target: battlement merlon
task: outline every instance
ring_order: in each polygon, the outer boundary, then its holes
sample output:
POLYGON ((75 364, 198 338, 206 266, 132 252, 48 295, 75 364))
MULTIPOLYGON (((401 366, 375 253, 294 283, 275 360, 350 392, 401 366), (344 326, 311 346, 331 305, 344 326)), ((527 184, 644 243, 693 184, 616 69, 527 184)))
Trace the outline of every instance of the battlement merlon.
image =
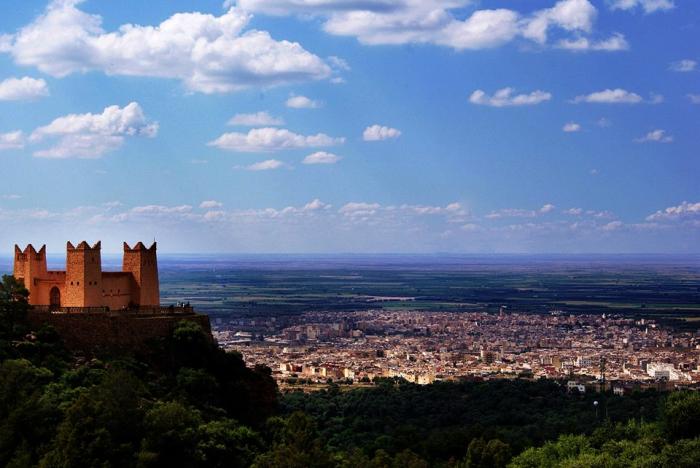
POLYGON ((145 245, 140 241, 138 241, 134 246, 132 249, 125 241, 123 244, 123 248, 124 252, 150 251, 151 251, 155 252, 157 248, 157 243, 154 241, 150 248, 146 248, 145 245))
POLYGON ((41 256, 44 256, 46 252, 46 246, 45 244, 37 251, 31 243, 26 246, 23 251, 16 243, 15 246, 15 258, 19 258, 21 256, 25 257, 29 255, 33 255, 36 260, 41 260, 41 256))
POLYGON ((97 251, 101 250, 101 241, 99 241, 92 246, 91 248, 85 240, 81 242, 75 247, 69 240, 67 243, 67 251, 97 251))

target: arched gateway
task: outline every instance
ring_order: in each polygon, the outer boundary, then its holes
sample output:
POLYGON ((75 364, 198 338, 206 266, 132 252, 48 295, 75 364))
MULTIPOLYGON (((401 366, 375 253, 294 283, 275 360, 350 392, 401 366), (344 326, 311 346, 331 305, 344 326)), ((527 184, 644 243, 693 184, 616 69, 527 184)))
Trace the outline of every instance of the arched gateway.
POLYGON ((61 302, 60 291, 58 287, 54 286, 50 291, 50 308, 54 310, 60 308, 61 306, 61 302))

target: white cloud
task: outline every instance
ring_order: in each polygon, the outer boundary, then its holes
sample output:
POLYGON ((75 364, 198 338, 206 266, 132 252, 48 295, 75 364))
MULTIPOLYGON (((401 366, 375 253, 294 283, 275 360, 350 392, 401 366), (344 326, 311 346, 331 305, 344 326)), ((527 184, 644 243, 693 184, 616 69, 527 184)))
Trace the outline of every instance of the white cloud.
POLYGON ((14 131, 12 132, 4 133, 0 134, 0 151, 4 150, 19 149, 24 148, 25 144, 25 139, 24 135, 22 131, 14 131))
POLYGON ((46 81, 42 79, 36 79, 29 77, 23 77, 21 78, 9 78, 0 82, 0 101, 4 100, 8 101, 21 100, 32 100, 47 96, 49 95, 49 90, 46 81))
POLYGON ((215 200, 207 200, 200 203, 199 207, 203 209, 208 209, 219 208, 223 206, 224 205, 220 202, 215 200))
POLYGON ((534 210, 516 209, 512 208, 500 209, 502 210, 493 211, 486 215, 485 214, 485 218, 490 219, 508 218, 513 217, 518 217, 531 218, 536 216, 537 214, 534 210))
POLYGON ((575 132, 579 132, 582 128, 580 124, 573 122, 568 122, 562 127, 562 131, 569 133, 575 132))
POLYGON ((400 137, 402 133, 400 130, 393 128, 376 124, 366 128, 363 132, 363 141, 380 141, 390 139, 394 139, 400 137))
POLYGON ((545 43, 547 39, 547 31, 553 25, 569 31, 591 32, 593 24, 597 14, 595 7, 587 0, 569 0, 556 3, 553 7, 536 12, 531 19, 527 21, 523 33, 524 36, 541 44, 545 43))
POLYGON ((669 67, 670 70, 677 72, 690 72, 694 71, 697 67, 697 61, 688 59, 684 59, 676 62, 672 62, 669 67))
POLYGON ((658 11, 665 11, 675 8, 674 0, 609 0, 611 9, 616 10, 631 10, 640 7, 643 9, 646 14, 652 13, 658 11))
MULTIPOLYGON (((549 29, 555 28, 576 36, 591 33, 598 12, 589 0, 561 0, 549 8, 522 15, 516 11, 507 8, 476 10, 464 18, 463 9, 472 4, 472 0, 240 0, 238 4, 243 10, 276 15, 318 15, 324 17, 323 29, 330 34, 355 37, 363 44, 374 45, 391 45, 413 43, 423 43, 450 47, 456 50, 481 49, 500 46, 522 37, 544 45, 547 41, 549 29)), ((599 48, 591 47, 592 50, 618 50, 603 46, 603 40, 599 48)), ((618 39, 617 46, 622 43, 618 39)))
POLYGON ((346 60, 336 56, 331 56, 327 58, 328 63, 334 68, 339 71, 348 71, 352 69, 349 64, 346 60))
POLYGON ((687 96, 688 98, 692 104, 700 104, 700 94, 688 94, 687 96))
POLYGON ((274 40, 267 31, 245 30, 251 18, 249 14, 238 8, 232 8, 220 16, 196 12, 175 14, 156 26, 126 24, 112 32, 104 31, 101 16, 86 13, 77 8, 82 0, 55 0, 50 3, 45 12, 10 38, 4 38, 0 50, 11 54, 18 65, 36 67, 43 72, 56 77, 63 77, 73 73, 98 70, 110 75, 141 76, 167 78, 181 80, 188 90, 206 93, 221 93, 234 91, 256 85, 269 86, 328 78, 331 73, 330 67, 321 59, 294 42, 274 40))
POLYGON ((665 130, 659 129, 655 130, 651 131, 644 136, 637 139, 635 141, 640 143, 649 142, 666 143, 671 143, 675 139, 671 136, 667 135, 665 130))
POLYGON ((575 216, 579 216, 583 214, 583 209, 581 208, 571 208, 566 210, 565 209, 564 213, 570 215, 575 216))
POLYGON ((225 133, 215 140, 208 143, 209 146, 214 146, 226 150, 242 152, 272 152, 290 149, 297 149, 313 147, 324 147, 338 145, 344 143, 345 138, 334 138, 322 133, 314 135, 306 136, 294 133, 286 129, 281 129, 269 127, 252 129, 247 133, 236 133, 238 132, 225 133))
POLYGON ((562 39, 557 43, 557 47, 573 51, 608 51, 610 52, 628 50, 629 48, 629 44, 623 35, 619 33, 616 33, 606 39, 598 40, 594 40, 584 37, 579 37, 568 39, 562 39))
POLYGON ((312 109, 319 108, 323 105, 320 101, 316 101, 304 96, 299 95, 295 95, 290 97, 286 102, 286 106, 290 108, 301 109, 312 109))
POLYGON ((363 217, 370 216, 376 214, 381 207, 378 203, 350 202, 343 206, 339 209, 339 213, 351 217, 363 217))
POLYGON ((315 199, 305 205, 302 209, 302 211, 315 211, 329 209, 331 208, 331 205, 323 203, 320 199, 315 199))
POLYGON ((647 221, 664 221, 692 218, 700 218, 700 202, 692 203, 685 201, 680 204, 680 205, 669 207, 663 210, 661 210, 647 217, 647 221))
POLYGON ((17 200, 22 198, 22 196, 17 194, 7 194, 0 196, 0 198, 1 198, 5 200, 17 200))
POLYGON ((617 231, 623 228, 624 224, 620 221, 612 221, 602 226, 601 229, 604 231, 617 231))
POLYGON ((514 208, 509 208, 493 211, 484 216, 487 219, 516 218, 534 218, 538 216, 550 213, 555 210, 556 206, 550 203, 547 203, 537 210, 533 210, 514 208))
POLYGON ((192 206, 190 205, 169 206, 157 205, 146 205, 144 206, 137 206, 131 209, 131 213, 146 214, 160 214, 183 213, 188 213, 192 211, 192 206))
POLYGON ((29 140, 33 143, 39 143, 48 139, 58 138, 57 142, 52 146, 46 149, 35 151, 34 155, 38 157, 53 158, 98 158, 106 153, 117 149, 123 144, 125 137, 133 137, 137 136, 154 137, 158 130, 158 124, 147 119, 138 103, 133 102, 122 108, 116 105, 106 107, 101 114, 71 114, 55 119, 48 125, 37 128, 31 135, 29 140))
POLYGON ((285 166, 283 162, 274 159, 264 160, 266 161, 257 162, 244 168, 251 171, 260 171, 273 170, 281 168, 285 166))
POLYGON ((334 164, 340 161, 343 158, 332 153, 326 152, 320 151, 322 152, 316 152, 305 157, 302 163, 307 165, 320 164, 334 164))
POLYGON ((507 87, 497 91, 491 96, 487 95, 483 90, 477 90, 472 93, 469 100, 472 104, 485 105, 495 107, 534 105, 550 100, 552 96, 550 93, 539 90, 534 91, 528 94, 513 95, 515 88, 507 87))
POLYGON ((642 97, 637 94, 620 88, 614 89, 606 89, 602 91, 595 92, 588 95, 581 95, 574 98, 573 103, 620 103, 633 104, 640 103, 643 101, 642 97))
POLYGON ((248 126, 252 127, 259 126, 279 126, 285 123, 283 119, 271 116, 268 112, 262 110, 261 112, 244 114, 237 114, 227 122, 229 126, 248 126))
POLYGON ((556 208, 555 205, 551 204, 546 204, 542 206, 539 211, 540 213, 544 214, 552 212, 556 208))
POLYGON ((224 219, 226 216, 226 212, 222 210, 211 210, 206 212, 203 216, 203 220, 208 221, 214 221, 224 219))

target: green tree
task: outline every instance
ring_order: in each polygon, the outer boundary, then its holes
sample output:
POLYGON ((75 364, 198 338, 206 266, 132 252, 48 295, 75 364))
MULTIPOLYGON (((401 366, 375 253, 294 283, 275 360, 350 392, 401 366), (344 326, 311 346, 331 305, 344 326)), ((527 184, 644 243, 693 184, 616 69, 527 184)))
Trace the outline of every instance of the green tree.
POLYGON ((138 456, 140 465, 151 467, 194 466, 199 457, 197 450, 198 435, 197 430, 202 421, 199 412, 178 402, 166 402, 158 401, 146 414, 144 419, 145 433, 138 456))
POLYGON ((0 340, 8 340, 15 339, 22 336, 27 331, 26 322, 27 312, 29 308, 27 300, 29 294, 23 283, 17 280, 13 276, 7 275, 3 275, 0 285, 0 340))
POLYGON ((700 393, 696 392, 683 391, 670 394, 662 406, 662 426, 667 436, 673 440, 694 438, 700 435, 700 393))
POLYGON ((41 465, 45 467, 85 468, 92 467, 121 467, 134 466, 136 461, 135 456, 143 429, 143 384, 130 373, 116 369, 105 374, 100 384, 84 391, 66 411, 65 417, 59 426, 50 451, 41 461, 41 465))
POLYGON ((264 451, 264 444, 259 434, 247 427, 240 425, 232 420, 225 419, 213 421, 202 425, 198 428, 198 439, 197 448, 200 464, 209 468, 242 467, 250 466, 256 455, 264 451))
POLYGON ((270 451, 256 458, 253 466, 259 468, 320 468, 333 466, 332 458, 318 435, 315 423, 310 417, 300 412, 295 412, 284 420, 276 419, 270 421, 268 430, 273 440, 273 445, 270 451))

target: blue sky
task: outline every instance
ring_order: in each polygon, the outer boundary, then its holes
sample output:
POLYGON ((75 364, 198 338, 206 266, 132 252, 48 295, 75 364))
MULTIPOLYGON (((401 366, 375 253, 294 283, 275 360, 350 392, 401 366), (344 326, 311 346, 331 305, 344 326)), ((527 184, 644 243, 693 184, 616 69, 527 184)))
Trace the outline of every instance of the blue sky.
POLYGON ((122 241, 158 239, 160 250, 174 252, 402 252, 527 253, 700 252, 700 3, 673 0, 478 0, 346 0, 136 1, 0 1, 0 245, 8 253, 14 243, 47 243, 50 251, 62 252, 65 240, 102 240, 106 251, 118 251, 122 241))

